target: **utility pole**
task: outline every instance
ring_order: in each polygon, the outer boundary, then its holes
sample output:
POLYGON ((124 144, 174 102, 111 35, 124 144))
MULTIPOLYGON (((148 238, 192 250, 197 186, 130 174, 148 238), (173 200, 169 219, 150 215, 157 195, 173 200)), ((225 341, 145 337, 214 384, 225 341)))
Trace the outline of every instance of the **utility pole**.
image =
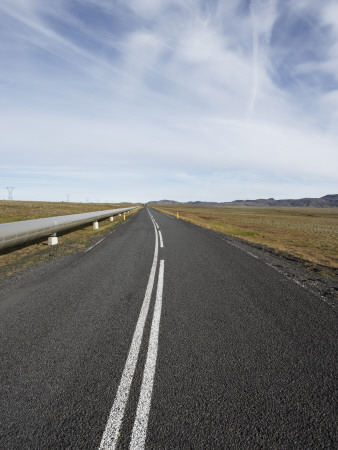
POLYGON ((8 195, 8 200, 13 200, 13 193, 14 187, 7 187, 8 195))

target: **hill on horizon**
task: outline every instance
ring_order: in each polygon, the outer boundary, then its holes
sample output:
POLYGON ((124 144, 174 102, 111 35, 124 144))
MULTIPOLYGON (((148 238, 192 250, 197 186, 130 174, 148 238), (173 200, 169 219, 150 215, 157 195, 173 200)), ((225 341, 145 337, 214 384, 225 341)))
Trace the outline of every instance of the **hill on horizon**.
POLYGON ((168 200, 166 199, 158 201, 149 201, 148 204, 175 205, 201 206, 203 207, 236 206, 249 206, 262 207, 266 206, 275 207, 321 207, 319 208, 328 207, 338 207, 338 194, 330 194, 319 198, 284 199, 276 200, 273 198, 249 200, 236 200, 229 202, 213 202, 195 201, 181 202, 173 200, 168 200))

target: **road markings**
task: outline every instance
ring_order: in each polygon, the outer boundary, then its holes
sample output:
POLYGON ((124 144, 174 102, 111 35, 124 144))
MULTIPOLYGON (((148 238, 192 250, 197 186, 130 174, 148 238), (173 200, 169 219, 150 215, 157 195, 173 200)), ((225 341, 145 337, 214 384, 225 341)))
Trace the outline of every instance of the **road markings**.
POLYGON ((330 305, 331 306, 333 306, 324 296, 319 294, 298 280, 277 267, 275 265, 263 260, 258 256, 243 248, 236 244, 231 242, 226 239, 216 236, 214 236, 237 248, 248 254, 256 259, 262 260, 263 263, 269 267, 270 267, 275 270, 280 274, 292 281, 304 289, 313 294, 320 297, 326 303, 330 305))
POLYGON ((97 245, 107 238, 109 235, 113 234, 116 230, 115 228, 114 230, 108 233, 107 236, 104 237, 93 245, 84 251, 84 253, 89 251, 95 247, 97 245))
POLYGON ((224 238, 218 236, 214 236, 217 237, 219 239, 224 241, 230 245, 237 248, 251 256, 255 258, 255 259, 259 259, 259 257, 251 252, 232 242, 231 242, 224 238))
POLYGON ((148 212, 152 221, 154 225, 155 227, 156 225, 156 223, 152 215, 149 211, 148 209, 148 212))
MULTIPOLYGON (((243 251, 249 255, 255 258, 255 259, 259 259, 259 257, 253 253, 249 251, 244 249, 238 245, 227 240, 227 239, 217 236, 213 235, 216 237, 221 240, 222 240, 235 247, 243 251)), ((165 213, 161 213, 171 218, 173 218, 165 213)), ((177 219, 179 218, 179 214, 177 211, 177 219)))
POLYGON ((162 234, 160 230, 159 231, 160 245, 161 249, 162 248, 164 247, 163 242, 162 234))
POLYGON ((174 219, 174 217, 162 212, 161 210, 161 213, 172 219, 174 219))
POLYGON ((100 240, 92 246, 85 250, 85 252, 88 252, 89 251, 105 239, 106 238, 103 238, 100 240))
POLYGON ((145 445, 148 422, 152 396, 156 366, 156 364, 158 349, 159 331, 161 315, 163 289, 164 267, 164 260, 160 260, 160 264, 156 300, 154 308, 154 312, 151 329, 147 357, 143 377, 140 395, 130 445, 129 450, 139 450, 144 449, 145 445))
POLYGON ((157 222, 155 222, 157 228, 159 229, 159 224, 158 226, 157 222))
MULTIPOLYGON (((102 450, 114 450, 118 441, 119 433, 124 413, 136 367, 142 340, 146 320, 149 308, 156 272, 158 257, 158 237, 155 226, 155 245, 154 256, 146 291, 143 303, 135 330, 127 359, 112 409, 109 416, 99 449, 102 450)), ((153 219, 149 212, 150 217, 153 219)))
POLYGON ((324 301, 325 303, 334 308, 335 307, 334 303, 332 303, 325 298, 325 296, 320 294, 298 280, 282 270, 277 267, 273 264, 272 264, 265 261, 263 262, 269 267, 270 267, 276 271, 280 274, 287 278, 287 279, 292 281, 307 291, 318 297, 324 301))

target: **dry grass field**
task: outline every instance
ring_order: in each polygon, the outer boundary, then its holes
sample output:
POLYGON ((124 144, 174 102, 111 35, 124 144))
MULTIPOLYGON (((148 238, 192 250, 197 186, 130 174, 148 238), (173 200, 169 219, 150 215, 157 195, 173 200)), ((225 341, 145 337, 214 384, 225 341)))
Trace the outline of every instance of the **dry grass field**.
MULTIPOLYGON (((0 278, 4 278, 32 265, 38 264, 46 260, 54 258, 58 256, 80 251, 84 250, 92 240, 103 234, 109 228, 110 230, 123 220, 123 216, 117 216, 112 223, 107 220, 101 221, 99 230, 92 230, 92 224, 73 230, 65 232, 59 236, 59 245, 51 247, 47 245, 47 238, 43 238, 39 241, 31 245, 26 245, 13 249, 7 249, 0 253, 0 278)), ((102 203, 98 204, 90 203, 52 202, 10 201, 0 201, 0 223, 4 223, 48 217, 97 211, 120 208, 131 206, 130 204, 120 204, 102 203)))
POLYGON ((0 201, 0 223, 3 223, 34 219, 64 215, 90 212, 127 207, 132 205, 125 203, 116 204, 108 203, 83 203, 61 202, 45 202, 23 201, 4 201, 0 201))
POLYGON ((180 218, 201 226, 271 248, 311 262, 333 268, 338 268, 338 208, 283 208, 227 207, 199 207, 175 205, 154 205, 154 208, 175 216, 178 211, 180 218))

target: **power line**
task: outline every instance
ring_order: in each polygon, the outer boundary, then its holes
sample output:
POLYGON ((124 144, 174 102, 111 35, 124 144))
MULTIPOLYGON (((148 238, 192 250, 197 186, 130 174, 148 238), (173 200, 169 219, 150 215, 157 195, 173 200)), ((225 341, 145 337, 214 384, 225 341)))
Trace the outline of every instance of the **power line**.
POLYGON ((7 187, 8 195, 8 200, 13 200, 13 191, 15 187, 7 187))

